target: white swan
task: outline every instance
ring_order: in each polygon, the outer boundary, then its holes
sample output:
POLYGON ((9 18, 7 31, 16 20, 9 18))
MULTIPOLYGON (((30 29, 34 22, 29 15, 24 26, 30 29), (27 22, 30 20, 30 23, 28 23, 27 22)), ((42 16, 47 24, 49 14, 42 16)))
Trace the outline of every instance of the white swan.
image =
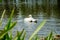
POLYGON ((31 16, 33 15, 30 15, 26 18, 24 18, 24 21, 29 22, 33 22, 37 23, 37 19, 35 19, 31 16))

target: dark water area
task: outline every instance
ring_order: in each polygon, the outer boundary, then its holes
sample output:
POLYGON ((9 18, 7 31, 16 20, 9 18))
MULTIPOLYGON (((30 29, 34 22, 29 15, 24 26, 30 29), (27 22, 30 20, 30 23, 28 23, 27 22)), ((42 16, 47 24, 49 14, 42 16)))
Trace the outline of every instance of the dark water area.
MULTIPOLYGON (((50 31, 52 30, 54 33, 54 35, 59 34, 60 34, 60 12, 58 11, 60 11, 57 6, 58 5, 50 5, 46 6, 42 5, 35 4, 37 5, 29 5, 25 3, 22 3, 22 4, 18 6, 13 6, 12 3, 9 9, 6 9, 10 11, 6 11, 6 13, 3 19, 3 23, 1 28, 0 26, 0 29, 3 29, 10 15, 12 8, 15 8, 15 13, 14 11, 13 20, 11 21, 16 21, 17 19, 17 24, 16 25, 12 30, 14 37, 15 35, 17 30, 20 31, 24 28, 26 30, 27 34, 27 38, 29 38, 33 32, 34 32, 37 27, 41 22, 42 20, 46 19, 47 21, 43 28, 38 32, 38 35, 41 36, 47 36, 50 31), (26 23, 24 22, 24 18, 25 18, 30 14, 34 17, 32 18, 38 19, 37 22, 37 24, 33 23, 26 23), (28 35, 29 35, 29 36, 28 37, 28 35)), ((2 13, 4 9, 4 8, 1 4, 0 7, 0 18, 2 14, 2 13)))

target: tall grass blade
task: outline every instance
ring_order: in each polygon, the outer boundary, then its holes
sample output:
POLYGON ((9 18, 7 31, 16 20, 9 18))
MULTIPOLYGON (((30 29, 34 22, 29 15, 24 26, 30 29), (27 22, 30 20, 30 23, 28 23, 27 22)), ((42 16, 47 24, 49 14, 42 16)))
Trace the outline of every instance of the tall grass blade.
POLYGON ((16 40, 21 40, 21 36, 22 36, 24 32, 24 28, 21 32, 17 32, 17 36, 13 39, 16 40))
POLYGON ((12 40, 12 34, 11 31, 9 35, 8 33, 5 35, 4 36, 1 40, 12 40))
POLYGON ((20 40, 20 32, 17 32, 17 40, 20 40))
POLYGON ((46 20, 43 20, 41 23, 34 32, 29 39, 29 40, 33 40, 31 39, 36 35, 39 30, 41 30, 42 26, 43 27, 46 22, 46 20))
POLYGON ((4 10, 1 17, 0 22, 0 27, 2 24, 2 20, 6 11, 7 10, 4 10))
POLYGON ((4 31, 0 33, 0 38, 1 40, 4 36, 5 35, 16 25, 16 22, 14 22, 13 24, 12 22, 11 28, 9 28, 6 32, 4 29, 4 31))
POLYGON ((47 36, 47 40, 52 40, 53 33, 52 32, 47 36))
MULTIPOLYGON (((11 13, 10 17, 7 24, 6 25, 2 33, 2 30, 0 33, 0 39, 4 39, 5 38, 7 40, 11 39, 10 38, 8 34, 9 31, 15 26, 17 22, 15 22, 11 23, 12 17, 14 12, 14 8, 11 13)), ((3 16, 2 16, 1 21, 3 17, 3 16)), ((4 15, 4 13, 2 14, 4 15)), ((5 12, 5 11, 4 10, 4 12, 5 12)))
POLYGON ((10 26, 12 18, 14 12, 14 8, 11 13, 10 17, 6 26, 5 25, 5 30, 8 30, 10 26))
POLYGON ((34 39, 35 40, 39 40, 38 35, 36 35, 34 39))
POLYGON ((10 40, 12 40, 12 33, 11 31, 9 36, 10 40))
POLYGON ((21 39, 22 40, 24 40, 26 35, 26 30, 25 32, 24 30, 23 35, 21 39))
POLYGON ((20 38, 23 34, 24 32, 24 28, 20 33, 20 38))
POLYGON ((1 40, 9 40, 9 36, 8 33, 5 35, 4 36, 1 40))

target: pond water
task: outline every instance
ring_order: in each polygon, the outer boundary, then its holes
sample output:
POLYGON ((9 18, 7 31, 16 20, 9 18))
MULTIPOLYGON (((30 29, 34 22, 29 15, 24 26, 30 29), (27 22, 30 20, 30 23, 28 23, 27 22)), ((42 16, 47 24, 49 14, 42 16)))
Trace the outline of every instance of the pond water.
MULTIPOLYGON (((47 36, 49 32, 52 30, 54 32, 54 36, 55 34, 60 34, 60 13, 56 11, 56 10, 58 10, 57 8, 55 11, 54 9, 51 9, 51 10, 47 10, 47 12, 44 12, 45 10, 44 11, 41 9, 41 12, 40 9, 36 8, 36 10, 34 8, 31 10, 31 8, 27 8, 27 7, 25 8, 24 7, 21 7, 18 11, 17 13, 14 13, 14 15, 13 15, 13 20, 12 21, 16 21, 17 20, 17 23, 16 26, 12 29, 13 34, 15 36, 16 32, 18 30, 18 31, 21 31, 24 28, 26 30, 27 33, 26 32, 27 40, 35 30, 45 18, 47 21, 43 28, 37 34, 40 36, 47 36), (28 22, 24 22, 24 18, 26 18, 30 14, 33 16, 33 18, 37 19, 37 23, 28 23, 28 22), (48 11, 50 11, 48 12, 48 11), (26 9, 27 8, 27 9, 26 9)), ((10 14, 8 13, 6 13, 4 19, 3 19, 3 24, 2 24, 2 27, 0 27, 0 29, 3 29, 9 17, 10 14)), ((0 12, 0 16, 1 16, 2 12, 0 12)))

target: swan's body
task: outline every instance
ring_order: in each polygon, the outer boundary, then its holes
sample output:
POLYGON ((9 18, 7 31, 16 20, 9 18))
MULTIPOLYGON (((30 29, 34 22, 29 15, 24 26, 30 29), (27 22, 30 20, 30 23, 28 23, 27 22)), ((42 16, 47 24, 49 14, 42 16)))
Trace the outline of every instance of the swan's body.
POLYGON ((33 22, 37 23, 37 20, 32 17, 32 15, 29 15, 29 17, 24 19, 24 21, 29 22, 33 22))

